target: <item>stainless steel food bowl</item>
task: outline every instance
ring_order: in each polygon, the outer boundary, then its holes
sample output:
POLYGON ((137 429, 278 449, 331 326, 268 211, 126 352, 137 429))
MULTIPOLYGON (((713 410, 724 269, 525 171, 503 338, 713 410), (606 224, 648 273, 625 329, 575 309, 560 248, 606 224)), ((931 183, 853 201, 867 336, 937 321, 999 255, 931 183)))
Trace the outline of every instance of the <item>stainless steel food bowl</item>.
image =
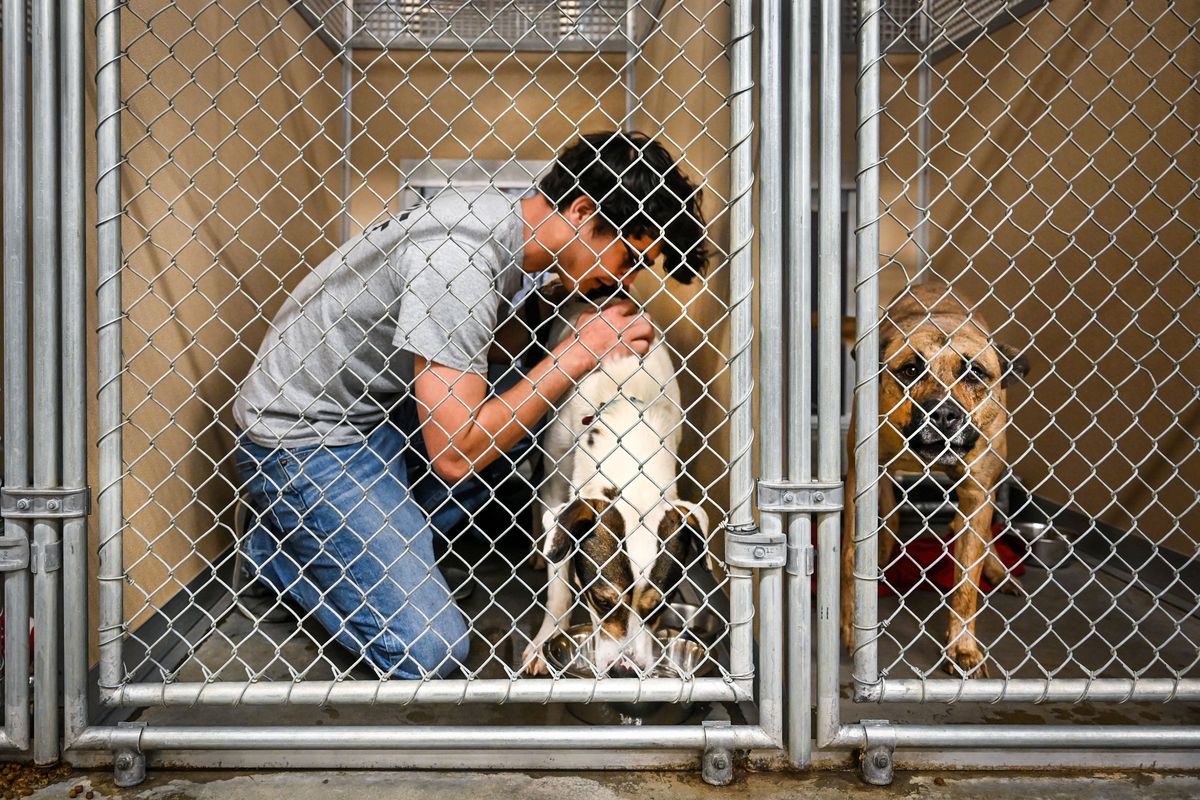
POLYGON ((1026 565, 1032 567, 1050 570, 1068 566, 1074 556, 1072 542, 1076 537, 1074 533, 1054 526, 1047 521, 1018 521, 1010 524, 1010 529, 1026 542, 1029 547, 1030 555, 1026 565))
MULTIPOLYGON (((652 655, 655 665, 646 677, 701 677, 711 671, 714 663, 708 657, 708 646, 697 636, 680 628, 661 628, 652 655)), ((565 673, 569 677, 591 678, 604 677, 597 672, 594 655, 596 639, 592 625, 585 623, 573 626, 551 638, 545 645, 544 654, 553 671, 565 673)))
POLYGON ((656 620, 659 627, 666 630, 679 631, 686 638, 693 638, 706 644, 712 644, 717 640, 723 627, 723 620, 711 609, 684 603, 671 603, 660 612, 656 620))
MULTIPOLYGON (((582 721, 591 724, 678 724, 689 718, 695 709, 693 703, 654 702, 567 703, 568 712, 582 721)), ((702 677, 712 670, 714 663, 709 657, 708 648, 695 634, 688 634, 677 628, 662 628, 658 634, 659 646, 653 653, 656 664, 646 677, 702 677)), ((579 678, 597 678, 597 672, 593 655, 596 638, 591 624, 574 625, 546 642, 544 653, 552 671, 579 678)))

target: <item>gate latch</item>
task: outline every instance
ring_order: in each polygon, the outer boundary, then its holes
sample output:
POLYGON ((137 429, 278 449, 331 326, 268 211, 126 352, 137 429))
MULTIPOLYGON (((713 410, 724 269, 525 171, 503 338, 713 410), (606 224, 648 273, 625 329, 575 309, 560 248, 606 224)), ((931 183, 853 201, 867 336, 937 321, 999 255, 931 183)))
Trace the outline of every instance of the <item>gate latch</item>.
POLYGON ((0 536, 0 573, 23 570, 29 565, 29 542, 24 536, 0 536))
POLYGON ((731 566, 754 569, 763 569, 782 568, 787 564, 786 537, 783 533, 763 533, 756 527, 727 529, 725 540, 725 563, 731 566))
POLYGON ((90 489, 30 488, 0 488, 0 518, 9 519, 62 519, 84 517, 90 512, 90 489))
POLYGON ((783 513, 826 513, 840 511, 843 507, 844 488, 842 483, 823 483, 819 482, 797 483, 759 480, 757 484, 757 506, 760 511, 783 513))

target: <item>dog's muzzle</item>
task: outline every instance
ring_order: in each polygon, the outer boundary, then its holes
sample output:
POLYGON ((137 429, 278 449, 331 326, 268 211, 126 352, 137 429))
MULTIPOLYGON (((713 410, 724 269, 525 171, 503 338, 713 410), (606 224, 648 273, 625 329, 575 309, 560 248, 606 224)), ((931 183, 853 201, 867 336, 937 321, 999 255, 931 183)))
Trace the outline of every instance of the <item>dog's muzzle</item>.
POLYGON ((938 398, 914 404, 911 418, 903 433, 910 449, 925 462, 951 464, 971 450, 981 435, 971 422, 970 416, 954 398, 938 398))

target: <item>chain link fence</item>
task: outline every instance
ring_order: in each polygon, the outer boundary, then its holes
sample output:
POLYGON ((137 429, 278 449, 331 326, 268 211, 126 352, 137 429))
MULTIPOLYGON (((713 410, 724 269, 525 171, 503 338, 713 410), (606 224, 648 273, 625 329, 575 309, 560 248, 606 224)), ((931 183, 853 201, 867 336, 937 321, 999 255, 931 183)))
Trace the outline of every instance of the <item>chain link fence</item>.
MULTIPOLYGON (((101 479, 120 516, 102 516, 102 539, 124 555, 118 571, 102 572, 101 646, 107 668, 100 682, 124 703, 252 702, 285 694, 291 702, 498 699, 735 699, 752 671, 731 648, 753 613, 730 614, 730 577, 716 567, 725 523, 750 492, 730 471, 748 468, 749 440, 732 433, 747 408, 749 387, 732 378, 750 343, 729 321, 749 311, 748 284, 730 280, 736 260, 748 257, 746 232, 731 230, 731 218, 750 197, 731 165, 749 137, 730 117, 730 9, 722 2, 612 3, 203 2, 163 4, 135 1, 120 5, 120 261, 100 289, 119 299, 121 360, 101 363, 102 392, 120 392, 119 418, 102 436, 123 455, 101 479), (262 472, 233 458, 241 431, 233 406, 249 375, 295 341, 288 327, 313 324, 305 305, 327 300, 311 273, 354 269, 355 246, 393 257, 373 234, 449 201, 466 205, 469 225, 494 225, 481 209, 500 198, 516 208, 558 153, 587 133, 639 129, 663 144, 698 188, 711 262, 706 273, 687 286, 647 269, 631 290, 660 328, 657 349, 668 424, 648 431, 645 424, 594 426, 617 441, 599 464, 670 459, 670 484, 631 488, 632 477, 608 476, 617 492, 656 492, 660 505, 682 497, 710 521, 691 550, 666 538, 653 546, 668 576, 658 601, 637 613, 697 644, 684 659, 668 643, 616 683, 587 654, 550 664, 550 681, 531 677, 525 650, 546 613, 546 570, 537 560, 546 484, 573 477, 547 454, 540 426, 529 426, 525 452, 493 463, 468 499, 438 476, 417 432, 378 458, 403 474, 431 520, 458 520, 434 532, 432 553, 421 553, 422 587, 454 590, 426 621, 444 655, 410 682, 366 655, 374 643, 354 638, 353 615, 392 616, 369 588, 336 620, 323 614, 363 560, 394 569, 375 533, 363 534, 361 555, 342 558, 326 540, 306 560, 277 538, 270 553, 249 553, 255 527, 278 525, 289 501, 281 490, 267 504, 246 494, 262 472), (466 631, 450 641, 433 618, 458 609, 466 631), (291 580, 267 580, 264 562, 289 563, 291 580), (322 583, 311 574, 333 564, 322 583)), ((511 366, 536 363, 565 301, 537 275, 518 277, 502 351, 488 373, 495 393, 518 379, 511 366)), ((268 407, 316 372, 304 359, 339 358, 325 346, 331 331, 368 303, 386 320, 389 302, 369 280, 321 322, 324 341, 279 380, 268 407)), ((584 597, 613 583, 626 554, 619 547, 593 562, 594 576, 573 588, 567 614, 596 638, 624 609, 589 613, 584 597)), ((396 390, 386 424, 401 427, 416 413, 396 390)), ((328 477, 323 490, 370 489, 346 469, 328 477)), ((271 448, 304 470, 312 446, 271 448)), ((368 498, 339 511, 398 514, 368 498)), ((448 283, 445 301, 468 302, 448 283)), ((659 524, 635 513, 629 527, 659 524)), ((361 375, 364 384, 391 377, 361 375)))
POLYGON ((1197 696, 1197 479, 1200 474, 1195 421, 1200 360, 1195 253, 1200 220, 1195 57, 1200 51, 1197 10, 1174 2, 1088 3, 1056 1, 1047 3, 883 3, 880 9, 881 54, 860 68, 878 79, 878 196, 867 196, 859 225, 875 227, 879 257, 860 261, 860 309, 879 307, 881 320, 859 319, 858 404, 871 410, 857 419, 855 528, 844 539, 843 637, 855 655, 855 681, 861 696, 878 700, 1186 700, 1197 696))

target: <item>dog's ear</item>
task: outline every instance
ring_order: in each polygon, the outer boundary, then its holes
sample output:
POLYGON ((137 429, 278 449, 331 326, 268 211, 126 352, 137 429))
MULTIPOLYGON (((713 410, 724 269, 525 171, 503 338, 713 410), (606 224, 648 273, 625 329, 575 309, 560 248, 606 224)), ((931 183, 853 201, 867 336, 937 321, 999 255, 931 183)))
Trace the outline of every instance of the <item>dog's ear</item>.
POLYGON ((563 560, 574 545, 584 537, 597 524, 597 510, 584 499, 577 499, 571 502, 559 504, 544 511, 542 520, 544 537, 542 548, 542 555, 549 563, 557 563, 563 560))
POLYGON ((707 552, 707 538, 709 530, 709 520, 708 515, 701 504, 686 501, 676 500, 673 504, 682 517, 681 529, 685 531, 684 535, 694 555, 705 553, 710 559, 711 557, 707 552))
POLYGON ((1023 378, 1030 373, 1030 363, 1023 351, 1013 346, 997 342, 996 348, 1000 356, 1001 368, 1001 386, 1006 388, 1014 377, 1023 378))

